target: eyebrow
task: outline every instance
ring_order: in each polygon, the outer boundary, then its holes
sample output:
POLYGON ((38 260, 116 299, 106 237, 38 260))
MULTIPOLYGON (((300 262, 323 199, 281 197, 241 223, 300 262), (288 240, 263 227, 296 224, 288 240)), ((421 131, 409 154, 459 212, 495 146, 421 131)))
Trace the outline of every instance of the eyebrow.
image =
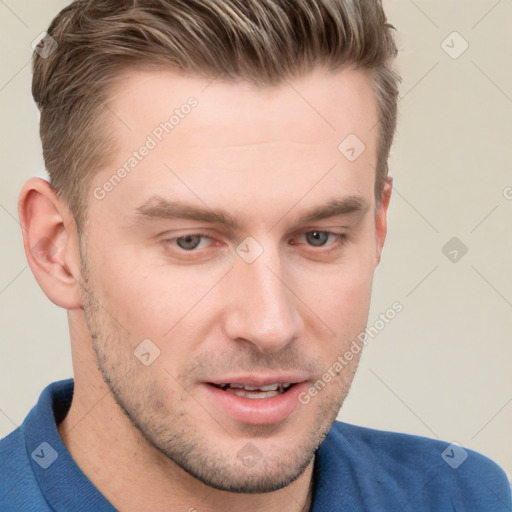
MULTIPOLYGON (((182 219, 214 224, 221 224, 230 229, 236 229, 240 227, 239 222, 226 211, 222 209, 211 209, 206 206, 204 208, 178 201, 171 201, 159 196, 153 196, 147 202, 136 209, 138 219, 143 220, 158 219, 167 220, 182 219)), ((356 214, 361 217, 368 211, 370 206, 366 200, 360 196, 356 195, 343 198, 332 198, 325 203, 303 213, 295 222, 299 225, 318 221, 328 218, 356 214)), ((289 212, 282 217, 283 219, 289 212)))

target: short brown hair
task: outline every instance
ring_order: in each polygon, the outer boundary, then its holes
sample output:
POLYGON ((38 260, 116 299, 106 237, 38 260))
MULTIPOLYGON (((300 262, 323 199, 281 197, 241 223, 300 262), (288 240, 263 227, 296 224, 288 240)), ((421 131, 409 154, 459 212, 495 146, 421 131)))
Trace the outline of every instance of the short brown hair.
POLYGON ((246 80, 261 86, 276 84, 322 66, 334 70, 350 65, 370 71, 379 117, 379 139, 375 193, 380 198, 388 171, 387 161, 396 126, 399 77, 392 65, 397 52, 391 27, 387 22, 380 0, 75 0, 53 20, 47 32, 57 43, 52 53, 34 52, 32 94, 41 113, 40 128, 44 157, 51 184, 68 205, 79 226, 85 217, 86 196, 94 171, 108 164, 112 149, 112 139, 103 117, 110 88, 120 73, 132 66, 164 65, 183 72, 200 76, 230 80, 246 80))

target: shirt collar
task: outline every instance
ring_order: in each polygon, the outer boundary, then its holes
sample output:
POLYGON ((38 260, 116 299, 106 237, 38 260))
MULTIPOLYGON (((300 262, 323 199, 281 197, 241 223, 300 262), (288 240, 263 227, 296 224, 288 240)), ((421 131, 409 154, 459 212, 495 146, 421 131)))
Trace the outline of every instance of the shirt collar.
POLYGON ((50 507, 56 510, 72 510, 78 512, 95 510, 105 512, 112 512, 116 510, 87 477, 75 462, 62 441, 56 425, 64 418, 70 406, 74 387, 74 379, 69 379, 52 383, 44 389, 37 403, 29 413, 21 426, 25 439, 27 454, 39 487, 50 507))
MULTIPOLYGON (((37 403, 29 413, 22 425, 28 457, 37 482, 49 505, 56 510, 72 510, 78 512, 94 510, 105 512, 115 512, 115 508, 99 491, 78 466, 62 441, 57 426, 67 414, 73 397, 74 379, 67 379, 50 384, 43 390, 37 403)), ((340 467, 340 461, 336 454, 340 442, 344 442, 343 436, 332 427, 317 450, 313 476, 313 499, 311 512, 321 512, 333 500, 346 498, 342 485, 337 485, 330 476, 337 475, 336 482, 344 482, 343 474, 348 469, 340 467)))

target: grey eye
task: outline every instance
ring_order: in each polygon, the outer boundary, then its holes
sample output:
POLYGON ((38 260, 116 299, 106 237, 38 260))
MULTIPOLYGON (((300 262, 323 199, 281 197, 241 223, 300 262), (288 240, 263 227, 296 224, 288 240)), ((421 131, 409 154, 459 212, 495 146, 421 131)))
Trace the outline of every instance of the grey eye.
POLYGON ((327 241, 329 237, 330 233, 319 231, 313 231, 305 234, 307 240, 310 245, 315 246, 324 246, 327 241))
POLYGON ((192 250, 198 247, 203 237, 202 235, 188 235, 176 239, 176 243, 181 249, 188 250, 192 250))

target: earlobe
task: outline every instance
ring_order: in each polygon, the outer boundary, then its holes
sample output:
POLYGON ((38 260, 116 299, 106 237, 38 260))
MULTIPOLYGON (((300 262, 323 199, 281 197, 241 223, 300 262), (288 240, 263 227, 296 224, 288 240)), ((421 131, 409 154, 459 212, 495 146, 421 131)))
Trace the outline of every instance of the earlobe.
POLYGON ((57 305, 66 309, 73 309, 80 308, 79 279, 80 264, 76 226, 73 218, 66 206, 48 182, 39 178, 32 178, 24 184, 20 193, 18 204, 18 212, 22 229, 24 247, 28 263, 39 285, 49 299, 57 305))
POLYGON ((380 262, 383 248, 387 233, 387 214, 391 196, 393 183, 393 178, 387 176, 386 181, 377 210, 376 221, 377 248, 376 259, 377 266, 380 262))

